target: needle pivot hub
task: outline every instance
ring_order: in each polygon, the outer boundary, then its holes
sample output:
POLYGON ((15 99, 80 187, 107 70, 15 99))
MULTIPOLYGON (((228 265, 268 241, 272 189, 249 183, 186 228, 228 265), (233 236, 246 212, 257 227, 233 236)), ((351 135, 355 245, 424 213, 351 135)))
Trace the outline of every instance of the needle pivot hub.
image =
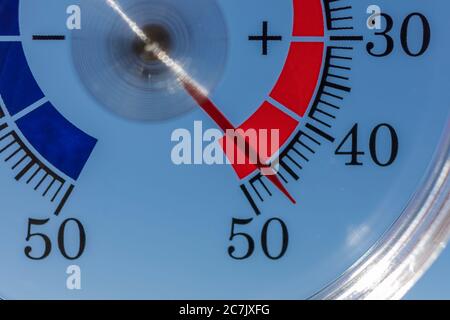
MULTIPOLYGON (((168 30, 164 26, 155 24, 149 24, 142 27, 142 30, 152 43, 162 50, 170 56, 172 47, 173 47, 172 38, 168 30)), ((145 62, 153 62, 158 61, 158 58, 151 49, 149 44, 144 42, 137 36, 132 47, 134 53, 141 59, 145 62)))
POLYGON ((140 121, 160 122, 176 118, 198 108, 195 101, 189 96, 179 82, 179 74, 166 65, 169 60, 203 87, 206 92, 212 92, 221 80, 226 67, 228 48, 228 30, 221 8, 215 0, 136 0, 102 1, 80 0, 80 5, 83 9, 83 27, 79 30, 74 30, 72 38, 72 55, 75 67, 82 83, 90 94, 106 109, 123 118, 140 121), (163 54, 157 58, 155 47, 163 54))

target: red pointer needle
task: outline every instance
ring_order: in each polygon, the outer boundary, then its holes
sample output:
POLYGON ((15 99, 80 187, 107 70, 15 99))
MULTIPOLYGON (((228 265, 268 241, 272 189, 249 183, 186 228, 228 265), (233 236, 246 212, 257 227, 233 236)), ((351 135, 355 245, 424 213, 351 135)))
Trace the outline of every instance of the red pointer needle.
MULTIPOLYGON (((224 132, 227 132, 227 130, 235 130, 233 125, 218 108, 194 83, 188 79, 181 77, 179 80, 185 89, 188 93, 197 103, 224 132)), ((272 175, 265 175, 269 180, 273 184, 295 205, 296 201, 290 194, 275 174, 272 175)), ((257 156, 258 161, 257 166, 260 170, 263 168, 268 171, 268 166, 260 162, 259 156, 257 156)), ((252 152, 251 148, 245 138, 245 146, 246 150, 249 150, 248 153, 252 152)))

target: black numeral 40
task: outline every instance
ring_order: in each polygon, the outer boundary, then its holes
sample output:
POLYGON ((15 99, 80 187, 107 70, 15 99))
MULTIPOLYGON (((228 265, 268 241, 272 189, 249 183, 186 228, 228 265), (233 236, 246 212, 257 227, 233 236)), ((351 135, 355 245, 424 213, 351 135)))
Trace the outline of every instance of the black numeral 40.
MULTIPOLYGON (((387 167, 393 164, 397 158, 399 150, 399 138, 394 128, 388 124, 380 124, 372 130, 369 141, 370 156, 375 164, 382 167, 387 167), (390 148, 388 151, 389 156, 385 159, 381 159, 379 152, 380 143, 382 147, 386 145, 390 148), (389 141, 384 140, 380 142, 380 133, 382 130, 386 130, 390 137, 389 141)), ((361 157, 365 155, 365 152, 359 149, 359 125, 355 124, 336 149, 335 154, 342 156, 349 156, 350 160, 345 164, 348 166, 362 166, 363 164, 361 157), (347 145, 351 146, 347 150, 343 150, 347 145)))

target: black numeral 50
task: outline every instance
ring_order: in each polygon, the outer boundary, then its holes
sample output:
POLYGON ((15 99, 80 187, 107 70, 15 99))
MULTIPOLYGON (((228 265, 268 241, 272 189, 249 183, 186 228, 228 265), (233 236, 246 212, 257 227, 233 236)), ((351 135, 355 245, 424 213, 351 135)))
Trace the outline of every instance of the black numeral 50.
MULTIPOLYGON (((82 224, 79 220, 72 218, 65 220, 60 226, 58 233, 58 247, 61 253, 66 259, 71 260, 75 260, 81 257, 85 249, 86 241, 86 236, 84 228, 82 224), (65 233, 69 223, 75 224, 79 232, 79 244, 78 251, 74 254, 71 255, 67 252, 65 244, 65 233)), ((30 246, 25 247, 24 252, 26 256, 30 259, 35 260, 42 260, 48 257, 52 250, 52 243, 49 236, 43 233, 35 232, 32 231, 33 226, 42 226, 48 223, 50 219, 34 219, 30 218, 28 221, 27 235, 26 240, 28 242, 33 238, 37 238, 41 239, 43 246, 42 254, 36 256, 31 254, 33 253, 34 249, 30 246)))
MULTIPOLYGON (((272 218, 265 223, 261 232, 261 244, 262 250, 267 257, 272 260, 277 260, 282 258, 285 254, 288 248, 289 238, 288 230, 286 225, 280 218, 272 218), (271 226, 277 224, 281 227, 281 247, 277 253, 274 253, 275 250, 269 248, 268 239, 268 233, 272 230, 271 226)), ((234 241, 238 238, 242 238, 246 243, 246 253, 240 256, 235 255, 236 248, 232 244, 228 249, 228 253, 231 258, 238 260, 244 260, 250 258, 253 254, 255 250, 255 241, 249 233, 240 232, 236 232, 236 227, 248 225, 254 220, 252 219, 238 219, 234 218, 232 221, 231 230, 230 241, 234 241)))

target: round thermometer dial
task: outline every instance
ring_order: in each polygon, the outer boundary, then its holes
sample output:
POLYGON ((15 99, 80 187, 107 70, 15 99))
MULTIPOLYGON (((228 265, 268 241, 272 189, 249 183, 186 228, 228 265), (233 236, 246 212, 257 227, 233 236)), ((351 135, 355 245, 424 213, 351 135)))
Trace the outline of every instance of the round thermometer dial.
POLYGON ((447 3, 441 1, 265 0, 0 0, 0 218, 0 296, 7 299, 27 298, 36 299, 272 299, 327 298, 399 298, 408 290, 445 245, 449 231, 448 172, 450 73, 447 3))

